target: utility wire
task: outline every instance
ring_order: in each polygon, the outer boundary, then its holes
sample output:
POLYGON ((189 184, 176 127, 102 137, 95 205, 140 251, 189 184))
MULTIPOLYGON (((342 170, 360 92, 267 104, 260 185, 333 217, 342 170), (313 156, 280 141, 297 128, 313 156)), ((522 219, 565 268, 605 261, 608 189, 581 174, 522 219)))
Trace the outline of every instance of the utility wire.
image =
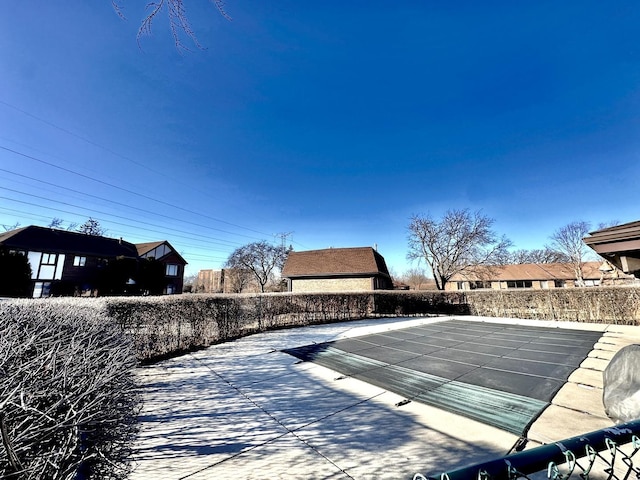
MULTIPOLYGON (((107 174, 104 175, 90 168, 92 166, 83 161, 81 166, 88 172, 106 180, 110 180, 116 184, 124 186, 134 190, 135 191, 151 195, 155 195, 155 190, 151 190, 147 188, 145 183, 124 183, 123 180, 130 179, 135 179, 136 177, 132 176, 125 179, 121 177, 116 178, 107 174)), ((54 161, 58 164, 66 163, 68 165, 72 163, 70 161, 57 155, 48 152, 37 148, 32 145, 20 142, 14 139, 4 137, 0 135, 0 141, 4 142, 8 146, 7 142, 18 145, 20 147, 36 152, 31 154, 35 156, 43 156, 53 162, 54 161)), ((76 161, 71 168, 80 168, 76 161)), ((20 151, 21 148, 13 147, 20 151)))
MULTIPOLYGON (((142 194, 90 176, 55 164, 31 155, 0 145, 0 149, 4 150, 9 152, 66 172, 98 183, 149 200, 192 214, 206 218, 218 222, 265 236, 269 236, 269 234, 236 224, 187 209, 174 204, 142 194)), ((254 237, 237 233, 225 232, 248 238, 255 239, 254 237)))
POLYGON ((14 105, 8 103, 0 99, 0 104, 15 110, 29 117, 39 121, 47 125, 73 137, 94 146, 103 150, 115 156, 125 160, 156 174, 172 180, 169 176, 159 171, 153 169, 147 165, 118 153, 89 139, 44 119, 28 112, 14 105))
POLYGON ((13 172, 6 169, 0 168, 0 171, 31 180, 44 184, 75 193, 100 200, 120 206, 131 209, 176 221, 224 233, 235 235, 241 235, 236 233, 201 224, 178 218, 144 209, 120 202, 84 192, 67 187, 57 185, 51 182, 49 182, 25 175, 13 172))
MULTIPOLYGON (((189 251, 182 251, 180 252, 184 257, 196 260, 208 260, 224 262, 228 259, 228 256, 221 256, 209 255, 198 253, 193 253, 189 251)), ((35 215, 21 210, 0 207, 0 211, 8 212, 8 213, 21 215, 17 218, 26 218, 38 220, 51 220, 48 217, 35 215)), ((206 245, 194 245, 180 241, 178 244, 174 242, 174 246, 201 249, 205 249, 209 252, 215 252, 228 253, 228 250, 220 250, 212 249, 206 245)), ((126 236, 129 232, 120 232, 116 230, 114 233, 118 236, 126 236)), ((190 240, 202 241, 198 239, 192 239, 190 240)), ((150 242, 156 239, 149 239, 150 242)), ((160 234, 164 232, 156 232, 160 234)), ((149 229, 148 229, 148 231, 154 231, 149 229)))
MULTIPOLYGON (((77 212, 70 211, 25 201, 15 199, 8 197, 0 196, 0 199, 8 200, 14 202, 36 207, 69 214, 73 215, 77 215, 77 212)), ((163 231, 160 231, 142 227, 114 221, 109 221, 110 223, 136 229, 137 230, 142 230, 166 235, 167 230, 170 231, 174 231, 171 229, 167 229, 163 231)), ((173 237, 185 238, 189 240, 194 240, 193 236, 187 236, 174 233, 173 237)), ((82 207, 74 205, 68 205, 73 207, 85 210, 92 211, 92 210, 82 207)), ((235 248, 231 245, 227 245, 219 244, 231 248, 235 248)), ((209 238, 203 235, 196 235, 206 239, 209 238)), ((150 224, 149 225, 163 228, 156 225, 150 224)), ((106 215, 111 216, 111 214, 106 213, 106 215)), ((40 199, 44 197, 36 197, 40 199)), ((97 212, 101 214, 105 212, 97 212)), ((214 244, 218 242, 210 242, 214 244)), ((104 221, 104 219, 97 219, 104 221)))
MULTIPOLYGON (((65 128, 51 122, 0 99, 0 104, 19 112, 23 114, 71 136, 103 150, 115 156, 132 163, 158 175, 171 180, 172 182, 176 182, 176 179, 160 171, 153 169, 147 165, 123 155, 109 148, 95 142, 87 138, 77 134, 65 128)), ((238 225, 220 219, 210 218, 223 223, 260 234, 261 235, 267 235, 266 233, 238 225)), ((211 198, 208 192, 200 190, 200 191, 211 198)), ((185 185, 190 188, 194 188, 190 185, 185 185)))
MULTIPOLYGON (((90 139, 65 128, 0 99, 0 104, 12 109, 86 143, 101 149, 115 156, 132 163, 151 172, 176 182, 176 179, 158 170, 156 170, 141 162, 121 154, 90 139)), ((136 195, 197 215, 201 214, 142 194, 138 191, 129 190, 69 169, 67 169, 43 160, 6 147, 0 147, 13 153, 44 163, 48 165, 62 170, 106 185, 136 195)), ((82 192, 64 187, 55 185, 32 177, 24 177, 47 184, 73 191, 82 195, 85 195, 145 212, 199 226, 226 233, 237 235, 242 235, 207 226, 148 211, 82 192)), ((262 235, 268 236, 268 234, 260 231, 229 222, 213 217, 201 215, 212 220, 262 235)), ((210 197, 209 192, 199 190, 204 194, 210 197)), ((4 169, 3 171, 17 175, 21 175, 4 169)), ((304 247, 304 246, 295 241, 292 242, 304 247)), ((256 238, 254 237, 244 236, 248 238, 256 238)), ((192 184, 187 187, 193 188, 192 184)))
MULTIPOLYGON (((0 104, 19 112, 24 115, 34 119, 60 131, 73 137, 103 150, 115 156, 146 169, 151 172, 171 180, 172 182, 176 182, 176 179, 158 170, 156 170, 143 163, 121 154, 105 146, 93 141, 88 138, 78 134, 36 115, 0 99, 0 104)), ((246 227, 212 217, 206 217, 213 220, 263 235, 268 235, 268 234, 246 227)), ((165 202, 160 202, 171 206, 177 208, 199 215, 195 212, 190 211, 165 202)), ((211 198, 208 192, 198 189, 201 192, 211 198)), ((132 192, 125 190, 131 193, 143 196, 138 192, 132 192)), ((305 248, 303 245, 295 241, 291 241, 293 242, 305 248)), ((185 185, 192 189, 193 185, 185 185)), ((154 202, 159 200, 151 198, 154 202)), ((4 147, 0 147, 11 151, 13 151, 4 147)), ((71 172, 80 175, 78 172, 71 172)), ((62 168, 55 165, 56 168, 62 168)), ((120 188, 115 185, 114 188, 120 188)))

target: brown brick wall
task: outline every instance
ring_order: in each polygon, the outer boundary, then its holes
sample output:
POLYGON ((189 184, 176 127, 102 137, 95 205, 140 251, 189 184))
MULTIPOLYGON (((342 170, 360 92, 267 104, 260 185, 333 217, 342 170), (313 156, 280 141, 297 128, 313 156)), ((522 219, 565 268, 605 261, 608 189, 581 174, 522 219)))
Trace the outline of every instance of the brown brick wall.
POLYGON ((295 293, 314 292, 338 292, 361 291, 369 291, 373 290, 371 278, 367 277, 365 278, 344 278, 322 279, 293 279, 292 284, 291 291, 295 293))
POLYGON ((196 281, 196 292, 211 293, 218 293, 223 291, 223 270, 200 270, 198 273, 198 277, 196 281))

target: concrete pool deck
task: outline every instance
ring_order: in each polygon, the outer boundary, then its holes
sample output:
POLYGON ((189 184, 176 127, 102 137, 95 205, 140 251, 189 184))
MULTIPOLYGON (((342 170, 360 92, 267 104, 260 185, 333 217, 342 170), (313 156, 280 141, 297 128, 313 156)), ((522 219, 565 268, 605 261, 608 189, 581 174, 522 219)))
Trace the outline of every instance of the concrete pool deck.
POLYGON ((594 324, 471 317, 388 318, 320 325, 261 333, 137 369, 144 405, 140 418, 141 428, 131 480, 177 479, 411 479, 416 472, 432 475, 506 455, 518 440, 518 436, 458 415, 415 402, 405 403, 403 397, 312 363, 301 361, 279 350, 440 321, 450 318, 597 331, 603 334, 589 355, 553 399, 552 403, 533 424, 528 434, 528 448, 611 426, 602 406, 602 371, 616 351, 626 345, 640 342, 640 327, 594 324))

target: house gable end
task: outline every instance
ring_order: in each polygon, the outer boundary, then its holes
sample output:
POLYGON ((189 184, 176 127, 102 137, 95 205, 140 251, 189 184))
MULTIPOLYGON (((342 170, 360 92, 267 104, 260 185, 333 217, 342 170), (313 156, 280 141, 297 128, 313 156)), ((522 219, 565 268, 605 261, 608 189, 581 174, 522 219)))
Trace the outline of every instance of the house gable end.
POLYGON ((165 263, 169 262, 184 265, 188 263, 175 249, 168 241, 158 241, 156 242, 140 243, 135 245, 140 258, 154 258, 165 263))

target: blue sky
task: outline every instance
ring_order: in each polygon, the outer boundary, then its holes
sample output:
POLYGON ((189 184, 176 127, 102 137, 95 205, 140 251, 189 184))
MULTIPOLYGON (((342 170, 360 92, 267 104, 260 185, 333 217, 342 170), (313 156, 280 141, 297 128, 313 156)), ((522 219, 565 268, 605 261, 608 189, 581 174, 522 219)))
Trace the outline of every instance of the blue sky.
POLYGON ((168 239, 190 263, 188 274, 203 268, 219 268, 234 248, 256 240, 278 241, 284 232, 295 250, 376 245, 396 275, 407 271, 407 226, 411 215, 429 213, 437 218, 450 208, 480 209, 495 221, 494 230, 511 238, 515 248, 542 248, 554 231, 572 221, 621 222, 639 220, 640 134, 640 3, 631 1, 505 2, 373 2, 228 0, 226 8, 233 21, 225 20, 207 0, 184 0, 191 24, 203 48, 181 53, 174 48, 165 16, 158 19, 150 36, 135 40, 146 2, 121 1, 126 22, 115 14, 109 0, 56 3, 26 0, 5 4, 0 23, 0 224, 47 225, 53 217, 81 224, 89 215, 99 220, 110 235, 135 242, 168 239))

